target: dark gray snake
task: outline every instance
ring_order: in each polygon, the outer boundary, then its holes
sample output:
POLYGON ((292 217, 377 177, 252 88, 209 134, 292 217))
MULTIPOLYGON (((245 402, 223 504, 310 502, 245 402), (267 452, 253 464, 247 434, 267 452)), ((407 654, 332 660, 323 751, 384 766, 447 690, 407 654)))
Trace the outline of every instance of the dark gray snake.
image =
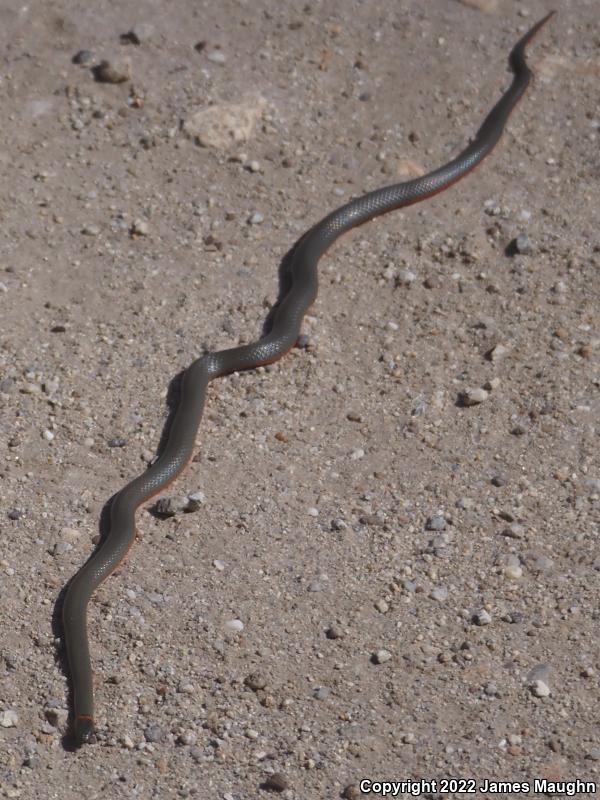
POLYGON ((183 374, 180 401, 171 425, 166 445, 158 458, 148 470, 125 486, 114 498, 111 505, 109 530, 99 547, 68 584, 63 605, 63 627, 73 692, 73 733, 76 745, 94 741, 93 706, 93 684, 87 630, 87 606, 94 591, 124 559, 135 538, 135 510, 143 503, 162 490, 180 473, 191 457, 204 406, 207 385, 213 379, 234 372, 272 363, 287 353, 297 341, 303 317, 317 295, 317 265, 322 255, 337 238, 353 227, 389 211, 415 203, 442 191, 467 174, 489 154, 501 136, 508 117, 530 82, 531 74, 525 60, 525 48, 532 38, 555 12, 551 12, 528 31, 512 50, 509 62, 514 74, 513 81, 483 122, 471 144, 447 164, 419 178, 373 191, 344 205, 331 213, 302 236, 291 253, 286 276, 287 288, 273 312, 270 331, 255 343, 208 354, 194 362, 183 374))

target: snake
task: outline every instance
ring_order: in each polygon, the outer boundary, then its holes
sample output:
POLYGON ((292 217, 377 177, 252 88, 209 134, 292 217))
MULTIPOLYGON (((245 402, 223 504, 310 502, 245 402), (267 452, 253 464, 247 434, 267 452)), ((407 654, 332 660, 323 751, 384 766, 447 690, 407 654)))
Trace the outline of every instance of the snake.
POLYGON ((63 632, 72 694, 71 729, 75 747, 95 741, 93 677, 87 628, 87 607, 95 590, 123 561, 136 537, 135 514, 137 508, 161 491, 179 475, 191 458, 204 407, 208 383, 221 376, 270 364, 284 356, 297 343, 303 318, 317 296, 318 283, 317 266, 321 257, 337 238, 352 228, 387 212, 413 204, 445 190, 472 170, 490 153, 501 137, 509 116, 529 85, 532 75, 525 58, 526 48, 534 36, 553 15, 553 10, 526 32, 509 53, 509 62, 513 75, 512 82, 486 117, 468 146, 448 163, 424 175, 369 192, 337 208, 308 230, 291 249, 286 267, 285 286, 271 312, 269 330, 255 342, 206 354, 194 361, 182 374, 180 388, 180 395, 162 451, 151 465, 116 494, 110 504, 107 532, 94 552, 67 584, 62 607, 63 632))

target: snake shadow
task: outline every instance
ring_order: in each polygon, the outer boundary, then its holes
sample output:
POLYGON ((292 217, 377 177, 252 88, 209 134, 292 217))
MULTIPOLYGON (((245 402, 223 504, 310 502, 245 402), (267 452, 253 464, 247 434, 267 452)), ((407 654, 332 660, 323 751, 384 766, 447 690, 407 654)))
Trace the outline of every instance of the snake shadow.
MULTIPOLYGON (((71 734, 72 713, 72 688, 63 636, 62 617, 62 610, 64 599, 69 582, 67 582, 60 591, 54 604, 51 619, 52 632, 56 642, 60 642, 55 651, 55 660, 68 679, 68 704, 70 711, 68 732, 62 737, 61 744, 66 751, 75 751, 77 747, 71 734)), ((299 238, 283 257, 278 268, 278 289, 277 298, 262 324, 260 338, 266 336, 271 330, 274 316, 280 303, 291 288, 291 280, 290 265, 293 254, 300 240, 299 238)), ((181 370, 169 382, 166 401, 168 409, 168 415, 162 430, 156 452, 156 457, 160 456, 167 444, 172 424, 181 396, 181 381, 185 370, 181 370)), ((114 493, 104 505, 100 513, 99 526, 99 540, 96 545, 94 552, 100 548, 108 536, 110 527, 110 509, 117 492, 114 493)), ((156 516, 160 516, 152 507, 151 512, 156 516)))

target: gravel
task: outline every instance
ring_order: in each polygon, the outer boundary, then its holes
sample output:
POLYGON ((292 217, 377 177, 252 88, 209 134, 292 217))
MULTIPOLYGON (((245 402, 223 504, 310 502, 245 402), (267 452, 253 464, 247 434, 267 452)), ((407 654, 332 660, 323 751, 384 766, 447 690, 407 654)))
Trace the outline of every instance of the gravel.
POLYGON ((61 592, 110 527, 110 497, 153 462, 178 404, 181 371, 206 351, 243 345, 260 335, 287 275, 280 261, 304 232, 335 207, 360 193, 439 166, 470 140, 508 79, 508 48, 544 10, 540 2, 480 8, 446 0, 360 3, 177 3, 161 14, 158 4, 52 4, 34 0, 0 9, 6 67, 2 72, 0 320, 0 419, 2 499, 0 694, 0 794, 21 800, 93 797, 338 798, 365 777, 599 778, 598 498, 600 494, 597 198, 597 14, 593 4, 565 2, 531 49, 532 83, 491 156, 453 190, 359 226, 330 247, 319 264, 319 289, 298 344, 279 362, 211 381, 190 462, 169 488, 136 511, 136 539, 127 557, 93 595, 88 620, 96 697, 97 743, 74 752, 67 734, 71 700, 61 635, 61 592), (183 499, 174 514, 157 514, 157 500, 183 499), (264 787, 273 772, 285 777, 285 788, 264 787), (465 408, 459 397, 469 387, 479 401, 465 408), (546 663, 552 673, 530 679, 531 670, 546 663), (525 233, 530 249, 514 244, 525 233))

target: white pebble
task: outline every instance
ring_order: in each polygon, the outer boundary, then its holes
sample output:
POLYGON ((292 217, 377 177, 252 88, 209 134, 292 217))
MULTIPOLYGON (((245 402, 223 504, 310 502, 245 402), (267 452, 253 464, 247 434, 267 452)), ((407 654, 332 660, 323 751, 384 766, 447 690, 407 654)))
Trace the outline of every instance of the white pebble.
POLYGON ((232 619, 225 622, 225 627, 229 630, 236 632, 240 632, 244 629, 244 625, 242 621, 238 619, 232 619))
POLYGON ((490 614, 485 609, 481 609, 473 615, 473 622, 480 626, 484 626, 489 624, 492 622, 492 618, 490 614))
POLYGON ((402 269, 398 271, 397 280, 398 284, 411 285, 416 279, 416 274, 408 269, 402 269))
POLYGON ((81 231, 84 235, 95 236, 99 235, 100 231, 100 227, 97 225, 92 223, 90 224, 85 224, 81 231))
POLYGON ((142 236, 149 234, 149 226, 147 222, 141 219, 135 219, 131 227, 131 232, 133 235, 142 236))
POLYGON ((376 664, 382 664, 392 659, 392 654, 388 651, 384 649, 380 649, 373 654, 373 659, 376 664))
POLYGON ((508 348, 504 345, 499 343, 490 351, 489 358, 494 362, 496 362, 503 358, 508 352, 508 348))
POLYGON ((542 698, 543 697, 547 697, 550 695, 551 691, 548 685, 544 681, 540 680, 537 680, 532 683, 531 690, 534 696, 542 698))
POLYGON ((462 401, 465 406, 470 406, 482 403, 488 398, 489 394, 484 388, 467 388, 462 394, 462 401))
POLYGON ((0 714, 0 726, 4 728, 16 727, 19 720, 17 712, 10 709, 5 711, 0 714))
POLYGON ((523 574, 523 571, 521 566, 517 564, 508 564, 504 569, 504 573, 507 577, 515 580, 521 578, 523 574))

